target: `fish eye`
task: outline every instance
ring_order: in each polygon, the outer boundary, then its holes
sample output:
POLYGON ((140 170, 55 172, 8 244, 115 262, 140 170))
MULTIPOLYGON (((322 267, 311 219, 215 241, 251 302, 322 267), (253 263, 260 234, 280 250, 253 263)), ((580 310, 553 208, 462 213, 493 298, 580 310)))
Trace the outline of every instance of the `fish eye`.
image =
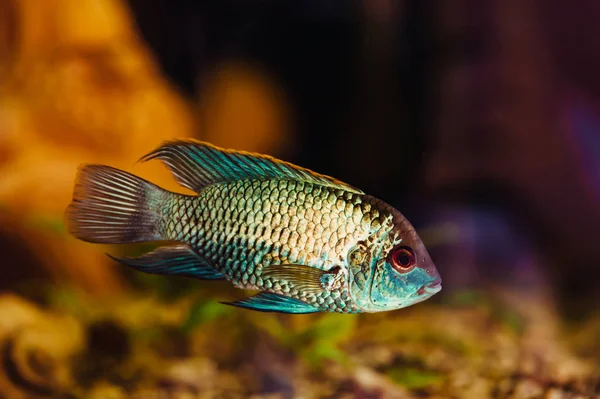
POLYGON ((409 247, 405 246, 401 246, 393 249, 390 254, 390 262, 394 269, 401 273, 406 273, 412 270, 416 263, 416 259, 413 250, 409 247))

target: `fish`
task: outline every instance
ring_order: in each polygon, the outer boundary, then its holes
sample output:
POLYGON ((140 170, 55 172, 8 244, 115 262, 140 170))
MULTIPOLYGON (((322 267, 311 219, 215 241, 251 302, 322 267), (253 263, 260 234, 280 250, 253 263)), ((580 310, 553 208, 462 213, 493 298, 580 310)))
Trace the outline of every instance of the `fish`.
POLYGON ((135 270, 151 274, 184 276, 204 280, 227 280, 239 289, 259 291, 254 295, 224 304, 257 311, 299 314, 321 312, 370 313, 401 309, 423 301, 441 291, 441 278, 424 244, 411 224, 401 213, 389 204, 337 179, 267 155, 222 148, 195 139, 180 139, 165 142, 138 161, 159 160, 168 168, 178 183, 196 194, 190 195, 169 191, 130 173, 107 165, 86 164, 79 167, 71 202, 65 213, 68 233, 89 243, 112 244, 158 242, 160 246, 138 257, 109 257, 135 270))

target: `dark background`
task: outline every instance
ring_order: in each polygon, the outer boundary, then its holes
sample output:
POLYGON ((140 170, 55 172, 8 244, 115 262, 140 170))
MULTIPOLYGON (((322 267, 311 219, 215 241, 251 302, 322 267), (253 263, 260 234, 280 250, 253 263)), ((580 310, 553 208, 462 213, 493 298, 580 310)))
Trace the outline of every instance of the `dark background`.
POLYGON ((535 253, 538 258, 534 272, 547 277, 563 302, 572 305, 569 313, 598 308, 600 268, 600 195, 600 138, 598 109, 600 36, 596 22, 600 16, 600 5, 592 0, 575 2, 498 0, 425 2, 417 0, 395 1, 155 1, 129 0, 140 30, 158 58, 164 72, 190 96, 203 97, 203 79, 225 59, 243 59, 266 70, 288 94, 297 116, 294 127, 299 141, 293 162, 339 177, 399 207, 417 226, 448 220, 473 232, 471 238, 448 245, 434 259, 443 273, 463 284, 476 284, 482 278, 515 286, 521 259, 535 253), (467 244, 475 258, 450 260, 455 252, 464 252, 467 244))

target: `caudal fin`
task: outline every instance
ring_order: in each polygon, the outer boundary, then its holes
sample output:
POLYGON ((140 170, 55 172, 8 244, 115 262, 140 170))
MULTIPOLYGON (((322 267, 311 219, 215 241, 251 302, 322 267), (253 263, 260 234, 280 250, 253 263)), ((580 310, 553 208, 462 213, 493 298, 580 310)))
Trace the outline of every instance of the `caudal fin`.
POLYGON ((73 199, 66 212, 66 219, 68 232, 81 240, 96 243, 114 244, 161 240, 160 227, 160 215, 158 211, 168 192, 145 180, 126 172, 108 166, 98 165, 86 165, 79 170, 76 181, 73 199))

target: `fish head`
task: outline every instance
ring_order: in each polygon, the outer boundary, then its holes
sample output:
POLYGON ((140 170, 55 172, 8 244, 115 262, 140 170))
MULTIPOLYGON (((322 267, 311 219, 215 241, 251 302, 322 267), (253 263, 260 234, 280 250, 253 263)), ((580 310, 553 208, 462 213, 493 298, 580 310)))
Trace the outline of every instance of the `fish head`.
POLYGON ((384 229, 384 233, 379 232, 368 240, 360 243, 350 250, 349 259, 350 294, 356 305, 366 312, 379 312, 404 308, 423 301, 429 298, 441 290, 441 278, 425 246, 411 224, 399 212, 394 210, 388 221, 390 229, 384 229))

